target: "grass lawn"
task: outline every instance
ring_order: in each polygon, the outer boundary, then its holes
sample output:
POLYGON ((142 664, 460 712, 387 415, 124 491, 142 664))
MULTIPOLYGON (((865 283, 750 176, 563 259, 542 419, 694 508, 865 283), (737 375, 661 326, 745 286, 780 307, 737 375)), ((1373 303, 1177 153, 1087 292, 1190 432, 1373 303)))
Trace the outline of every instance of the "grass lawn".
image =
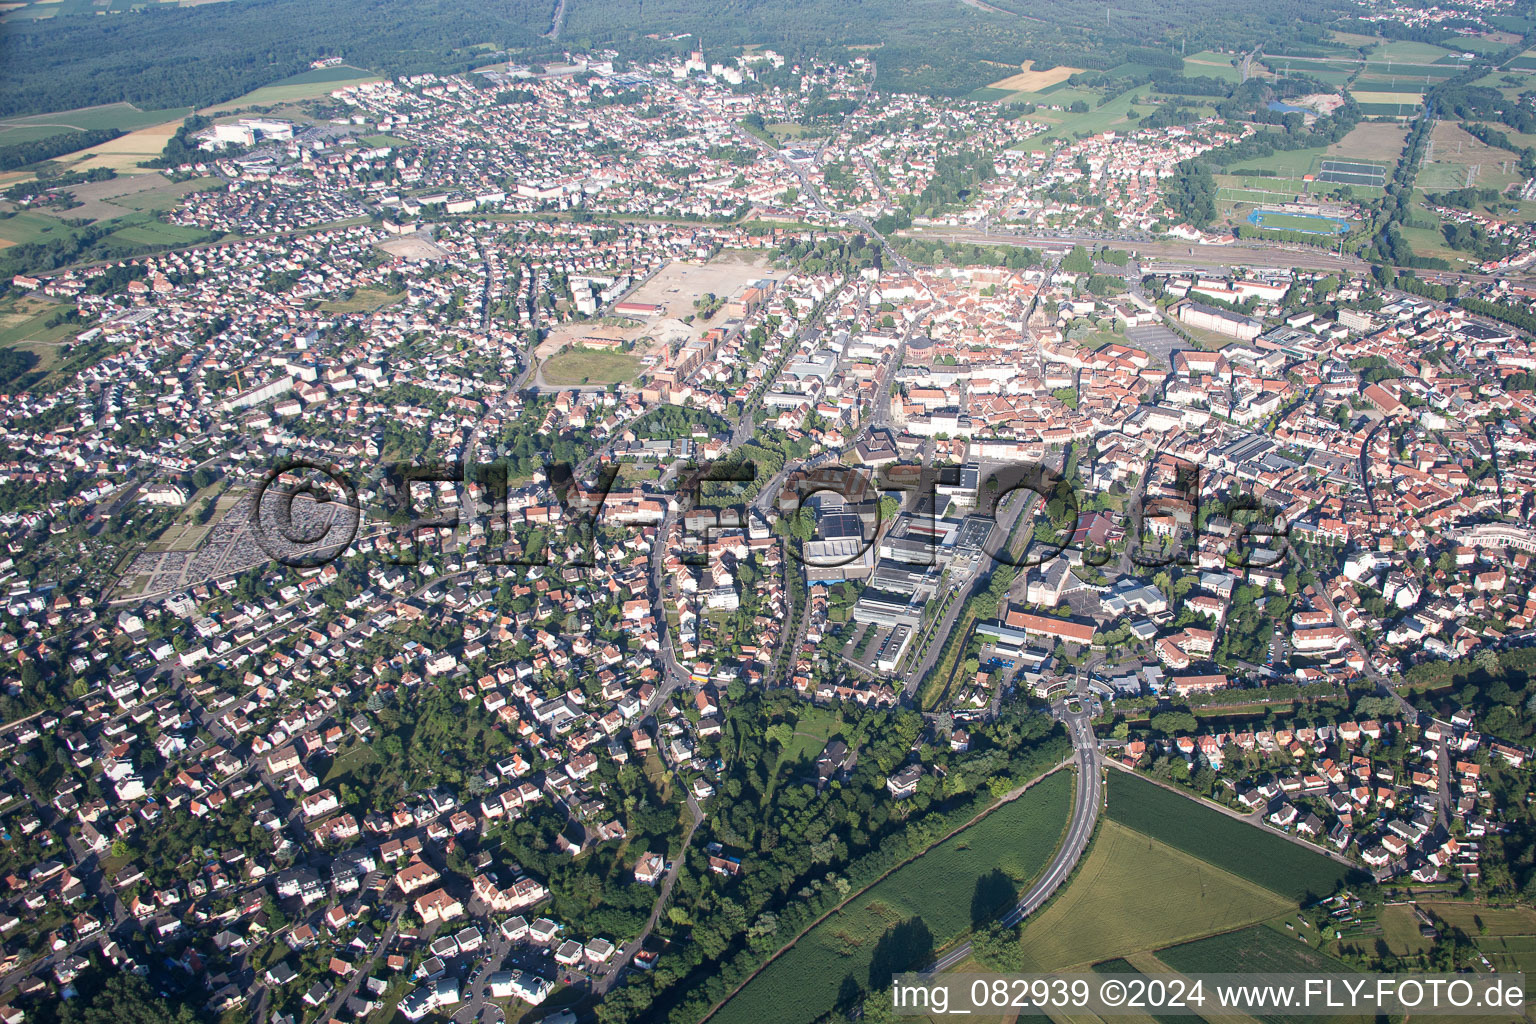
POLYGON ((1051 971, 1095 962, 1248 925, 1284 913, 1291 904, 1281 896, 1115 822, 1105 821, 1090 853, 1068 888, 1044 911, 1026 923, 1021 941, 1028 970, 1051 971))
POLYGON ((1430 948, 1431 941, 1420 934, 1420 922, 1410 906, 1404 905, 1383 906, 1379 914, 1382 936, 1388 947, 1393 953, 1400 956, 1425 952, 1430 948))
POLYGON ((1453 267, 1459 266, 1470 256, 1448 246, 1439 230, 1426 228, 1406 227, 1401 229, 1401 235, 1409 244, 1416 255, 1430 257, 1437 257, 1449 261, 1453 267))
POLYGON ((138 224, 130 224, 115 231, 108 238, 127 244, 166 246, 185 245, 207 240, 213 236, 199 228, 187 227, 155 221, 146 221, 138 224))
POLYGON ((1081 346, 1091 351, 1096 351, 1112 343, 1128 344, 1126 336, 1122 333, 1111 330, 1097 329, 1073 338, 1081 346))
POLYGON ((1455 51, 1462 52, 1473 52, 1481 55, 1496 54, 1508 49, 1509 44, 1504 43, 1494 39, 1490 39, 1477 36, 1462 36, 1455 40, 1455 51))
POLYGON ((379 134, 365 137, 362 141, 367 145, 373 147, 402 147, 411 145, 408 141, 391 135, 379 134))
POLYGON ((602 384, 634 381, 640 372, 640 360, 634 354, 614 351, 577 348, 568 348, 544 361, 541 368, 543 380, 549 385, 602 384))
MULTIPOLYGON (((1018 92, 1011 95, 1010 101, 1065 107, 1076 101, 1080 100, 1091 105, 1102 97, 1101 91, 1087 87, 1075 87, 1064 84, 1043 92, 1018 92)), ((1061 120, 1071 115, 1063 112, 1041 111, 1033 115, 1029 115, 1030 119, 1041 120, 1051 116, 1061 120)))
POLYGON ((1356 33, 1351 33, 1339 31, 1334 31, 1329 34, 1332 41, 1345 46, 1354 47, 1373 46, 1385 41, 1381 37, 1356 33))
POLYGON ((793 765, 803 762, 811 762, 818 756, 828 740, 841 726, 842 718, 833 710, 810 706, 800 715, 794 726, 794 733, 789 743, 781 749, 775 768, 776 773, 779 766, 793 765))
POLYGON ((1400 158, 1408 131, 1407 126, 1389 123, 1367 123, 1363 122, 1350 131, 1343 139, 1327 148, 1326 155, 1346 159, 1357 159, 1382 162, 1388 165, 1389 173, 1400 158))
POLYGON ((790 122, 769 123, 765 128, 776 138, 798 138, 806 135, 812 130, 807 126, 790 122))
POLYGON ((869 990, 872 973, 904 968, 966 933, 972 925, 971 894, 983 877, 999 870, 1021 889, 1040 872, 1057 846, 1070 814, 1074 777, 1063 770, 1044 779, 1018 798, 861 892, 778 957, 719 1010, 712 1020, 718 1024, 801 1024, 833 1009, 846 985, 869 990))
POLYGON ((367 744, 360 744, 340 755, 333 760, 323 780, 323 785, 338 784, 347 779, 352 771, 363 765, 377 763, 379 759, 372 747, 367 744))
POLYGON ((390 292, 380 289, 366 287, 357 289, 349 299, 322 302, 319 307, 322 311, 330 313, 347 313, 372 312, 398 301, 403 296, 402 292, 390 292))
POLYGON ((1425 161, 1419 171, 1415 182, 1417 187, 1429 191, 1438 191, 1473 186, 1481 188, 1502 189, 1518 180, 1518 158, 1511 152, 1484 144, 1455 123, 1441 122, 1434 127, 1425 161))
POLYGON ((1233 163, 1229 170, 1239 172, 1244 170, 1273 171, 1283 178, 1300 180, 1304 175, 1315 172, 1321 158, 1328 153, 1328 147, 1314 147, 1298 150, 1278 151, 1268 156, 1244 158, 1233 163))
POLYGON ((43 360, 42 348, 46 348, 50 351, 57 351, 50 346, 39 345, 35 347, 22 343, 49 343, 68 338, 86 329, 84 325, 77 323, 61 323, 51 327, 46 326, 46 322, 56 310, 50 309, 8 325, 0 330, 0 347, 22 346, 38 353, 40 364, 43 360))
POLYGON ((1196 800, 1119 770, 1109 774, 1107 813, 1110 818, 1291 899, 1306 903, 1310 897, 1328 896, 1351 871, 1346 865, 1223 813, 1196 800))
POLYGON ((672 774, 661 761, 657 752, 654 747, 647 751, 644 761, 644 770, 651 783, 657 786, 663 802, 670 802, 672 787, 672 774))
POLYGON ((1238 342, 1237 338, 1217 332, 1191 326, 1187 324, 1179 324, 1180 328, 1191 336, 1194 341, 1205 351, 1218 351, 1227 346, 1238 342))

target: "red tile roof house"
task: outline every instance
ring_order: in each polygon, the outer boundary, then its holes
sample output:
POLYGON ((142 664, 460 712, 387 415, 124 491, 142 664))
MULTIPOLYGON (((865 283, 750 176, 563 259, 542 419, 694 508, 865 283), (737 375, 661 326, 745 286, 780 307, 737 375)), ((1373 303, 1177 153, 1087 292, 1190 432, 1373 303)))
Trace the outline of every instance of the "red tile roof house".
POLYGON ((1022 630, 1032 636, 1042 636, 1077 644, 1091 644, 1096 634, 1093 624, 1080 623, 1054 617, 1034 614, 1015 610, 1009 612, 1004 623, 1008 627, 1022 630))

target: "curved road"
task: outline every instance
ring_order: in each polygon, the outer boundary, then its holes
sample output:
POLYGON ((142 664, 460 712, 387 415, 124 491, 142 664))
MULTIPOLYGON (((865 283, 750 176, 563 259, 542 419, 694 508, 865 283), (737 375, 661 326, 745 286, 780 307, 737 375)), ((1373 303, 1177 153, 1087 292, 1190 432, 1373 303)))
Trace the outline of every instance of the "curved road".
MULTIPOLYGON (((1078 776, 1073 813, 1065 838, 1045 872, 1001 919, 1003 924, 1011 927, 1035 911, 1050 898, 1070 874, 1085 851, 1093 834, 1102 800, 1103 788, 1096 741, 1086 713, 1074 715, 1064 711, 1061 716, 1067 725, 1076 754, 1078 776)), ((932 964, 924 973, 934 973, 952 968, 970 956, 971 943, 965 942, 948 951, 932 964)))

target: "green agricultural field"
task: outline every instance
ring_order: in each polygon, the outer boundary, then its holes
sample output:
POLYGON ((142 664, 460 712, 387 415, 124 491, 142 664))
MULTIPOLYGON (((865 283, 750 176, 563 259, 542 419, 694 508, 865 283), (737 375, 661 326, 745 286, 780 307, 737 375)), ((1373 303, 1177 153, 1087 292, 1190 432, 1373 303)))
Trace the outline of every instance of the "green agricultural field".
POLYGON ((1350 868, 1319 853, 1313 853, 1299 845, 1136 776, 1118 770, 1109 776, 1107 814, 1111 819, 1298 902, 1330 894, 1349 874, 1350 868))
POLYGON ((1453 77, 1460 71, 1459 66, 1454 64, 1421 64, 1377 59, 1373 58, 1365 63, 1364 70, 1367 75, 1384 77, 1389 79, 1394 76, 1415 78, 1421 82, 1427 78, 1431 84, 1441 79, 1453 77))
POLYGON ((1063 770, 1044 779, 1018 798, 860 893, 769 964, 711 1019, 717 1024, 801 1024, 832 1010, 848 980, 867 991, 877 954, 886 967, 907 968, 888 952, 900 935, 908 937, 902 948, 925 947, 924 930, 936 951, 965 933, 971 926, 971 895, 977 881, 999 870, 1021 889, 1043 869, 1059 842, 1070 813, 1074 778, 1063 770))
MULTIPOLYGON (((1095 973, 1119 975, 1138 975, 1142 977, 1150 977, 1125 958, 1116 958, 1092 965, 1092 969, 1095 973)), ((1188 1017, 1182 1016, 1148 1014, 1147 1019, 1158 1024, 1189 1024, 1188 1017)))
POLYGON ((1536 70, 1536 50, 1527 50, 1505 64, 1504 68, 1509 70, 1526 71, 1536 70))
MULTIPOLYGON (((1132 101, 1142 96, 1146 89, 1130 89, 1099 107, 1093 107, 1086 113, 1068 113, 1062 116, 1061 122, 1046 132, 1019 143, 1015 148, 1030 150, 1052 147, 1054 139, 1071 137, 1075 135, 1092 135, 1128 122, 1127 114, 1133 110, 1132 101)), ((1138 114, 1145 114, 1152 104, 1145 104, 1138 114)), ((1051 102, 1062 102, 1059 98, 1053 97, 1051 102)))
MULTIPOLYGON (((1023 102, 1045 105, 1067 107, 1080 100, 1091 105, 1097 102, 1101 97, 1100 92, 1092 88, 1067 86, 1064 82, 1047 90, 1035 92, 1020 92, 1012 94, 1009 102, 1023 102)), ((1041 111, 1035 119, 1043 119, 1048 115, 1061 119, 1078 116, 1064 112, 1052 111, 1041 111)))
POLYGON ((313 70, 277 81, 203 112, 211 115, 252 106, 268 106, 303 99, 317 98, 348 85, 379 80, 379 76, 367 71, 346 65, 313 70))
POLYGON ((1501 53, 1509 48, 1509 44, 1503 43, 1496 40, 1475 36, 1461 36, 1455 42, 1454 50, 1460 52, 1471 52, 1486 56, 1501 53))
POLYGON ((1438 919, 1468 935, 1498 972, 1523 972, 1527 977, 1527 994, 1536 989, 1536 911, 1522 907, 1497 908, 1465 903, 1433 903, 1423 902, 1422 906, 1438 919))
POLYGON ((190 112, 190 108, 177 108, 145 111, 125 102, 92 107, 0 120, 0 145, 8 145, 33 140, 68 131, 83 131, 114 128, 124 131, 130 131, 184 118, 190 112))
POLYGON ((1432 44, 1407 40, 1394 40, 1382 44, 1371 51, 1369 56, 1372 61, 1410 62, 1432 64, 1445 57, 1452 55, 1453 51, 1444 47, 1432 44))
POLYGON ((1261 63, 1280 79, 1301 73, 1335 88, 1344 86, 1361 67, 1361 61, 1346 59, 1307 59, 1292 57, 1266 55, 1261 63))
POLYGON ((1237 83, 1241 75, 1234 63, 1236 59, 1232 55, 1206 50, 1184 57, 1184 74, 1189 77, 1211 77, 1237 83))
POLYGON ((44 213, 33 211, 21 211, 10 217, 0 218, 0 238, 4 243, 21 244, 61 237, 72 233, 72 229, 57 218, 44 213))
POLYGON ((1093 848, 1067 889, 1044 911, 1026 923, 1021 941, 1028 970, 1052 971, 1145 950, 1251 924, 1284 912, 1291 904, 1283 897, 1111 820, 1103 822, 1093 848))
MULTIPOLYGON (((1225 973, 1244 974, 1267 973, 1354 973, 1347 964, 1311 947, 1303 934, 1293 935, 1265 925, 1255 926, 1160 950, 1155 954, 1158 960, 1179 973, 1225 973)), ((1369 1019, 1347 1017, 1327 1018, 1275 1015, 1261 1015, 1254 1018, 1267 1024, 1319 1024, 1324 1020, 1343 1021, 1369 1019)))
POLYGON ((553 385, 602 384, 634 381, 639 374, 640 360, 632 354, 614 351, 577 348, 568 348, 544 361, 541 368, 541 375, 545 383, 553 385))
POLYGON ((1356 96, 1384 93, 1401 94, 1410 97, 1422 94, 1433 82, 1428 83, 1420 76, 1371 74, 1359 76, 1352 85, 1351 92, 1356 96))

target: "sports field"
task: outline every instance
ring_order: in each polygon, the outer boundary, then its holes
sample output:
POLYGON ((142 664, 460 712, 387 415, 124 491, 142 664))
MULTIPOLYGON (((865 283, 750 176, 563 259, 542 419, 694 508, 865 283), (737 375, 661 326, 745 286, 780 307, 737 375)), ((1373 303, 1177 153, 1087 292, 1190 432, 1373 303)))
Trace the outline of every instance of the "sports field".
POLYGON ((1514 153, 1482 143, 1453 121, 1441 121, 1436 123, 1416 180, 1417 187, 1431 192, 1470 187, 1502 189, 1519 180, 1518 159, 1514 153))
POLYGON ((1389 170, 1388 163, 1365 160, 1325 157, 1319 161, 1318 179, 1332 183, 1380 187, 1384 186, 1389 170))
POLYGON ((1263 229, 1325 235, 1342 233, 1348 230, 1348 221, 1311 214, 1297 214, 1263 209, 1252 211, 1247 218, 1250 223, 1263 229))

